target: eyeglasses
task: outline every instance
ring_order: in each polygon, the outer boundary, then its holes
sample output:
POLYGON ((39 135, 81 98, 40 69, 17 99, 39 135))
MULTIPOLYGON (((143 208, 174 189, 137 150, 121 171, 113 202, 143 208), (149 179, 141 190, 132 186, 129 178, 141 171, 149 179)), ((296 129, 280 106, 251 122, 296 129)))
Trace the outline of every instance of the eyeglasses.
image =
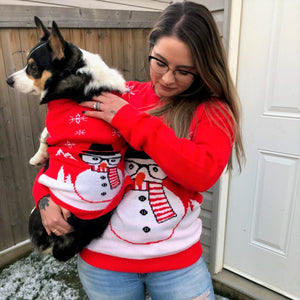
POLYGON ((141 169, 146 168, 148 172, 149 175, 153 178, 162 180, 166 178, 167 177, 163 171, 155 164, 148 164, 150 165, 144 164, 140 164, 134 161, 128 160, 126 158, 126 169, 131 177, 138 174, 138 173, 141 169))
MULTIPOLYGON (((151 69, 156 72, 162 74, 166 74, 170 69, 168 64, 161 60, 153 56, 149 56, 148 58, 150 65, 151 69)), ((189 82, 195 79, 198 75, 192 72, 180 69, 176 69, 172 71, 173 74, 175 79, 178 81, 185 82, 189 82)))
POLYGON ((102 155, 104 156, 98 155, 86 154, 82 154, 81 158, 83 162, 85 162, 90 165, 100 165, 100 163, 104 161, 108 163, 109 167, 116 166, 120 163, 122 157, 118 155, 102 155))

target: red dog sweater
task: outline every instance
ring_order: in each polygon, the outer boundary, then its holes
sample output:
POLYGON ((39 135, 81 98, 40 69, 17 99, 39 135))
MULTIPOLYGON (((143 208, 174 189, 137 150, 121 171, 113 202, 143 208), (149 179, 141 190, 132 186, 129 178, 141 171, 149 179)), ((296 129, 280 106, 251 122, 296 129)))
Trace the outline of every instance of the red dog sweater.
POLYGON ((126 143, 118 131, 102 120, 87 117, 82 114, 82 107, 72 100, 68 99, 60 99, 48 102, 48 113, 46 119, 46 126, 50 136, 47 140, 49 146, 48 151, 50 156, 49 165, 41 170, 37 177, 33 190, 33 194, 36 204, 38 203, 41 198, 47 194, 51 196, 52 200, 61 206, 69 210, 81 219, 90 219, 98 217, 116 207, 131 182, 130 177, 124 175, 124 156, 126 149, 126 143))

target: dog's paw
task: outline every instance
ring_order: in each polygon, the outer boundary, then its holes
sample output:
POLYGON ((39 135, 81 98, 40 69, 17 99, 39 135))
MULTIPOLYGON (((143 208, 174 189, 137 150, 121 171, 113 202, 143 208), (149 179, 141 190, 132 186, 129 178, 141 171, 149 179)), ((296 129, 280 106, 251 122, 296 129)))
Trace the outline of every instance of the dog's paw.
POLYGON ((43 166, 47 163, 46 162, 49 158, 48 151, 47 154, 43 154, 38 152, 29 160, 29 164, 35 166, 43 166))

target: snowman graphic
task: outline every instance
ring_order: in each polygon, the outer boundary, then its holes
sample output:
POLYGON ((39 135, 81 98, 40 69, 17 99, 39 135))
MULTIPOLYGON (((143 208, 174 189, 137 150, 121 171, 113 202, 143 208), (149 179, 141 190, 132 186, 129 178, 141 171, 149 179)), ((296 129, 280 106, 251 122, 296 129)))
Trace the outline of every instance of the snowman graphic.
POLYGON ((78 174, 74 183, 74 189, 77 195, 83 200, 89 202, 108 202, 118 193, 121 188, 121 183, 122 173, 118 166, 122 159, 120 152, 114 152, 111 145, 97 144, 92 144, 89 150, 81 152, 79 155, 82 161, 90 166, 90 168, 78 174))
POLYGON ((111 220, 110 227, 114 235, 123 240, 129 243, 136 244, 147 244, 156 243, 170 239, 186 213, 186 208, 178 195, 175 194, 164 184, 169 180, 166 175, 158 165, 148 156, 144 152, 136 151, 132 149, 126 152, 125 168, 136 186, 126 194, 118 206, 111 220), (122 219, 129 219, 136 223, 132 225, 132 230, 125 230, 123 225, 122 219))
POLYGON ((73 155, 68 152, 64 152, 61 148, 57 150, 55 157, 55 164, 49 169, 53 170, 51 176, 45 172, 39 178, 39 183, 49 187, 52 194, 59 200, 67 205, 82 211, 89 212, 94 212, 104 210, 107 206, 116 201, 122 196, 121 192, 124 180, 123 173, 123 161, 122 154, 118 151, 114 151, 111 145, 101 144, 92 144, 89 149, 73 155))

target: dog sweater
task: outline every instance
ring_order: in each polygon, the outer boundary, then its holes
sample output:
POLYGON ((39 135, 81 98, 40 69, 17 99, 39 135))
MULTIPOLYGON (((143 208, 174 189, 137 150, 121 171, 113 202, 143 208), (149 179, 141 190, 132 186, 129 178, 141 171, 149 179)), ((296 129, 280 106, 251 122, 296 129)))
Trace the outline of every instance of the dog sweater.
POLYGON ((161 118, 152 116, 144 111, 160 104, 160 100, 154 92, 152 83, 128 82, 130 92, 126 99, 129 103, 120 109, 112 120, 112 126, 118 130, 131 147, 127 151, 125 155, 125 168, 135 184, 125 194, 122 200, 116 208, 108 226, 101 238, 92 241, 80 254, 82 259, 89 264, 101 268, 114 271, 144 273, 179 269, 190 266, 200 258, 202 251, 200 240, 202 229, 202 223, 199 217, 203 197, 201 193, 209 189, 218 179, 222 173, 229 159, 233 142, 233 130, 232 120, 224 103, 217 99, 199 105, 190 126, 190 135, 186 138, 178 138, 170 128, 166 126, 161 118))
POLYGON ((46 118, 46 124, 49 134, 47 141, 49 145, 48 151, 50 156, 49 165, 41 170, 34 185, 33 194, 36 204, 46 194, 50 195, 53 201, 72 212, 78 217, 84 219, 90 219, 98 217, 114 208, 120 201, 125 191, 131 183, 130 177, 124 175, 124 155, 127 147, 125 141, 121 136, 118 130, 112 127, 107 123, 101 120, 86 117, 82 113, 83 108, 74 101, 69 99, 58 99, 48 103, 48 112, 46 118))

